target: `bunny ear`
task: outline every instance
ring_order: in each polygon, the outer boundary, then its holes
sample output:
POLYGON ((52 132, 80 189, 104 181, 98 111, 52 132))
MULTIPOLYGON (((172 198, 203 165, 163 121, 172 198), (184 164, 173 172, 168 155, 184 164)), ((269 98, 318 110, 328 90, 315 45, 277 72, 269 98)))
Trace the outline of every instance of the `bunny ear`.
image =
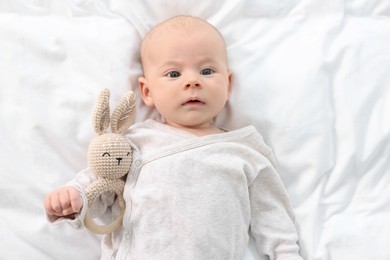
POLYGON ((127 93, 122 96, 120 101, 118 105, 114 111, 112 115, 111 126, 112 132, 115 133, 121 134, 125 132, 130 126, 134 121, 135 117, 135 95, 132 91, 128 91, 127 93))
POLYGON ((103 134, 108 127, 110 122, 110 112, 109 103, 110 93, 108 89, 104 89, 100 94, 93 118, 93 125, 96 133, 100 135, 103 134))

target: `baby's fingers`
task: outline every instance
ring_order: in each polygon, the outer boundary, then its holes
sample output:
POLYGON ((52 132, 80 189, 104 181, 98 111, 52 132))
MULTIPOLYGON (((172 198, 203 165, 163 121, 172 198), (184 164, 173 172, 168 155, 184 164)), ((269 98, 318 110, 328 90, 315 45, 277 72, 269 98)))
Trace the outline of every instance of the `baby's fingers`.
POLYGON ((83 202, 79 193, 78 190, 72 187, 62 187, 50 193, 45 197, 44 202, 44 206, 46 211, 48 215, 56 216, 60 217, 70 215, 74 213, 78 213, 82 206, 83 202))
POLYGON ((67 214, 71 214, 73 212, 68 213, 68 209, 71 208, 71 203, 69 195, 67 190, 65 189, 58 193, 58 197, 60 205, 60 209, 59 210, 62 214, 67 215, 67 214))
POLYGON ((53 192, 46 197, 45 202, 45 208, 49 215, 51 215, 62 216, 62 212, 63 208, 62 209, 61 203, 59 198, 59 194, 57 192, 53 192))
POLYGON ((79 191, 73 188, 72 188, 68 190, 68 192, 69 196, 71 205, 72 208, 74 213, 78 213, 80 210, 83 204, 83 202, 80 195, 79 191))
POLYGON ((51 198, 51 196, 49 195, 47 195, 44 200, 44 205, 45 211, 46 211, 48 215, 56 215, 56 211, 54 209, 52 205, 51 198))

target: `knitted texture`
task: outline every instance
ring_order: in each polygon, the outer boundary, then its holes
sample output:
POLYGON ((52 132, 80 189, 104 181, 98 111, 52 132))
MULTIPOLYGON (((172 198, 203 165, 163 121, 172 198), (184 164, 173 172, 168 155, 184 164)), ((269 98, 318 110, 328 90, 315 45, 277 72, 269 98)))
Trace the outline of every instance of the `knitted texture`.
POLYGON ((97 134, 103 134, 106 129, 108 128, 110 121, 110 112, 109 101, 110 93, 108 89, 104 89, 101 93, 99 97, 98 102, 96 106, 95 111, 93 118, 94 129, 97 134))
POLYGON ((89 147, 88 154, 88 159, 89 167, 98 177, 110 179, 115 179, 120 178, 125 175, 129 172, 130 166, 132 159, 132 151, 130 146, 127 140, 122 135, 118 134, 111 133, 107 133, 96 137, 91 143, 89 147))
POLYGON ((118 195, 119 204, 122 209, 122 215, 117 218, 111 225, 103 226, 98 226, 91 220, 88 208, 85 223, 86 227, 96 233, 109 233, 120 226, 124 212, 124 207, 123 192, 125 183, 121 178, 129 172, 132 160, 132 148, 123 134, 130 126, 134 122, 135 114, 135 97, 134 93, 130 91, 121 98, 110 119, 110 113, 109 100, 110 94, 109 90, 105 89, 100 94, 93 118, 94 129, 97 135, 90 145, 88 151, 88 164, 90 169, 97 175, 98 179, 86 188, 85 193, 88 199, 88 207, 91 208, 98 197, 105 192, 113 192, 118 195), (111 133, 106 132, 111 122, 111 133))
POLYGON ((123 198, 122 194, 124 189, 125 182, 121 179, 111 180, 103 179, 103 178, 97 180, 87 187, 85 191, 86 195, 88 198, 88 203, 89 209, 93 204, 99 196, 105 192, 113 192, 119 196, 119 197, 123 198))
MULTIPOLYGON (((134 121, 135 117, 135 97, 134 93, 129 92, 122 96, 118 105, 114 111, 112 115, 111 121, 111 125, 112 133, 116 133, 123 134, 134 121)), ((108 127, 110 123, 110 110, 109 103, 110 93, 108 89, 104 89, 100 94, 93 118, 93 123, 95 131, 98 135, 103 134, 108 127)))
POLYGON ((128 129, 131 124, 133 124, 135 117, 135 95, 133 94, 131 95, 126 95, 122 96, 118 106, 117 106, 112 115, 111 122, 111 128, 113 133, 122 134, 128 129))

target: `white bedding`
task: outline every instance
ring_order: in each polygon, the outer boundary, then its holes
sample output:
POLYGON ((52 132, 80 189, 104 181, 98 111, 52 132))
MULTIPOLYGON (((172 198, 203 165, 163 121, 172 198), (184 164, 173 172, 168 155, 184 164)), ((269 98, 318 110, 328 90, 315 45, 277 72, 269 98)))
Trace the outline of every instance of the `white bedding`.
MULTIPOLYGON (((309 260, 386 260, 390 258, 390 0, 340 0, 324 1, 302 0, 237 0, 225 1, 191 0, 187 1, 139 0, 92 1, 88 0, 18 0, 12 1, 0 0, 0 259, 99 259, 99 238, 85 230, 77 231, 66 225, 49 226, 44 218, 42 200, 47 192, 69 181, 78 171, 86 166, 86 149, 93 136, 91 116, 98 93, 105 87, 111 88, 113 103, 129 88, 137 90, 137 78, 141 73, 138 57, 138 46, 143 35, 154 24, 175 14, 190 14, 203 17, 219 28, 226 38, 231 68, 234 74, 233 96, 228 107, 217 120, 231 129, 249 124, 255 125, 275 152, 280 165, 280 173, 293 203, 299 235, 302 255, 309 260)), ((153 111, 148 111, 139 100, 137 121, 156 116, 153 111)), ((244 260, 263 259, 250 244, 244 260)))

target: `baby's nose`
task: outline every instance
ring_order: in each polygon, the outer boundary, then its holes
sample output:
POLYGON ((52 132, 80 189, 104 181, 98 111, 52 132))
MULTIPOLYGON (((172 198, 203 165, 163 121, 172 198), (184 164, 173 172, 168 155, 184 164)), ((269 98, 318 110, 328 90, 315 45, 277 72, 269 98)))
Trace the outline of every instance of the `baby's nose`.
POLYGON ((198 88, 201 86, 199 82, 200 81, 194 80, 190 80, 192 81, 188 81, 186 85, 187 88, 195 87, 198 88))
POLYGON ((200 87, 200 84, 198 83, 187 83, 186 87, 189 87, 187 88, 192 87, 200 87))
POLYGON ((194 87, 198 88, 201 87, 201 83, 200 82, 196 77, 197 76, 191 76, 191 78, 190 76, 186 82, 186 88, 194 87))

